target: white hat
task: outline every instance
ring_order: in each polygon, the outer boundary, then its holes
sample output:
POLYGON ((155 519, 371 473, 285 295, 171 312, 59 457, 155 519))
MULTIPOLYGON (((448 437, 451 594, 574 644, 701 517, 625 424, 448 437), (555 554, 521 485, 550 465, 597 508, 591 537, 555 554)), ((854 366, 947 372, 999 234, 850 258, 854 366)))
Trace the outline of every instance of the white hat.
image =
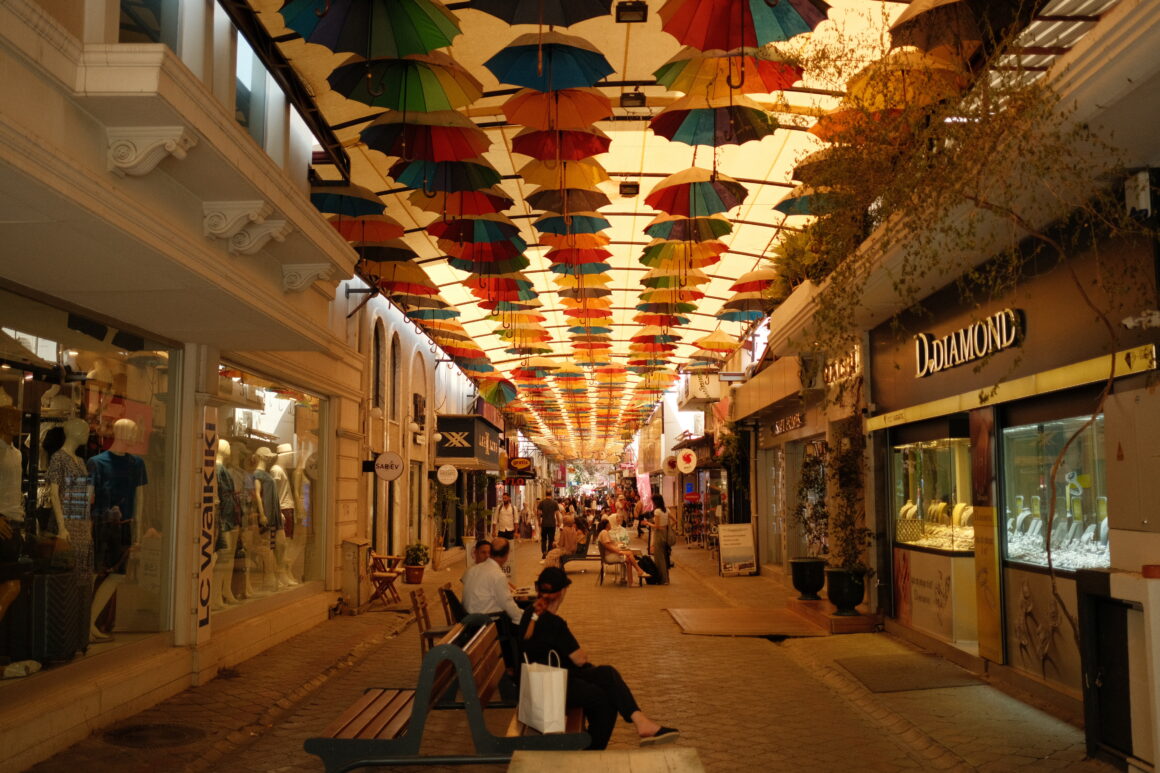
POLYGON ((282 443, 277 446, 277 454, 291 453, 293 450, 293 446, 289 443, 282 443))

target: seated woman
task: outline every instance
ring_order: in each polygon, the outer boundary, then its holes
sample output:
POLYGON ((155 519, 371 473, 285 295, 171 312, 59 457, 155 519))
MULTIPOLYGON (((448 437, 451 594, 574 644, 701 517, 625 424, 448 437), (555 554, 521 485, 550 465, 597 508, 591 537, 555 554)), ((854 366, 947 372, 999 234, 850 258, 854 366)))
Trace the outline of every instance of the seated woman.
POLYGON ((648 717, 637 705, 631 692, 616 669, 610 666, 594 666, 571 633, 567 624, 557 613, 571 581, 561 569, 549 566, 541 572, 536 582, 537 600, 524 613, 518 629, 518 636, 523 652, 529 661, 548 664, 550 652, 555 651, 568 671, 566 706, 570 708, 578 707, 584 710, 592 742, 589 749, 600 750, 606 748, 618 714, 627 722, 633 723, 643 746, 675 741, 680 734, 678 730, 663 726, 648 717))
POLYGON ((602 519, 600 526, 598 541, 603 551, 602 558, 604 562, 610 564, 623 563, 627 564, 627 581, 629 585, 635 584, 633 571, 646 575, 637 562, 632 551, 618 543, 612 534, 608 519, 602 519))
POLYGON ((563 520, 563 527, 558 531, 555 546, 547 555, 544 561, 545 565, 561 567, 561 557, 573 555, 578 552, 582 534, 575 526, 574 520, 571 515, 564 515, 563 520))

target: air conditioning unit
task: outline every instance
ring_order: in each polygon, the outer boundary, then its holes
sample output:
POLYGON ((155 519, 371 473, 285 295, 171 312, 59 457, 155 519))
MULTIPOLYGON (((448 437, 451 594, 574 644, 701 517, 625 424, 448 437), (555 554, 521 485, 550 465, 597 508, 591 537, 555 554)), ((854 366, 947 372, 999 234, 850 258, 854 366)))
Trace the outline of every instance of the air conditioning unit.
POLYGON ((721 382, 716 374, 688 374, 682 381, 678 398, 678 407, 682 410, 692 407, 702 406, 720 399, 721 393, 721 382))

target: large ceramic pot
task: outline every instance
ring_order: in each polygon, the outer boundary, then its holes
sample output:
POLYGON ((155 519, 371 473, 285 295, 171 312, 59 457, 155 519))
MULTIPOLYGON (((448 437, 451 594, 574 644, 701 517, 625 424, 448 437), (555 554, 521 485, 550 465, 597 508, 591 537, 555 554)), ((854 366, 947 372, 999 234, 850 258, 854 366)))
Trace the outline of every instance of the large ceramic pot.
POLYGON ((408 565, 404 565, 404 582, 407 584, 421 584, 423 579, 424 571, 425 567, 421 565, 417 566, 408 565))
POLYGON ((835 568, 826 568, 827 592, 828 599, 836 607, 835 616, 855 616, 859 614, 856 608, 863 600, 865 593, 865 570, 854 570, 835 568))
POLYGON ((824 587, 826 560, 818 557, 796 557, 790 559, 791 574, 793 586, 799 593, 799 600, 820 600, 818 592, 824 587))

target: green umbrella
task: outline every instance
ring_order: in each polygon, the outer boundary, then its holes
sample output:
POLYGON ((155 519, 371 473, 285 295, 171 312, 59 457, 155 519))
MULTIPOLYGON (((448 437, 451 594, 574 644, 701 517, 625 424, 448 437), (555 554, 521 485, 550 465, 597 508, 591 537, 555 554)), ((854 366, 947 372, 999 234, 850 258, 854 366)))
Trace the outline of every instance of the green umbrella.
POLYGON ((287 0, 280 10, 287 27, 301 35, 307 41, 325 46, 336 52, 351 52, 366 57, 399 57, 411 54, 425 54, 437 48, 449 46, 460 31, 456 16, 434 0, 287 0))

